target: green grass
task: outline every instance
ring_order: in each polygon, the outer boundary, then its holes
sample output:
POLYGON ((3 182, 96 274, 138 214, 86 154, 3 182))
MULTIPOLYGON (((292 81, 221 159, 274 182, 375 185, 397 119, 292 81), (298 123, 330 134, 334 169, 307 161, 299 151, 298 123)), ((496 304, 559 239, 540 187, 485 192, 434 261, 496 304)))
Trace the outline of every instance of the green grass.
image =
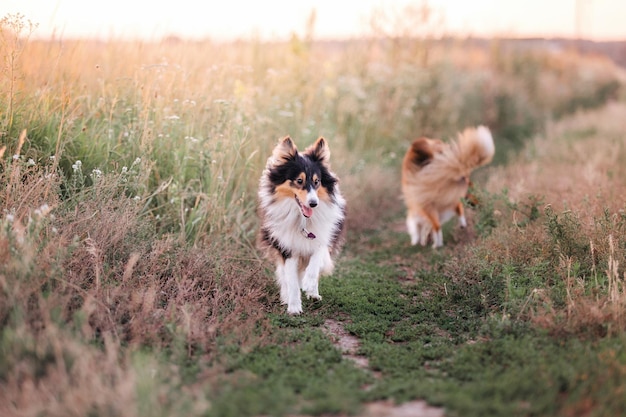
MULTIPOLYGON (((305 314, 295 317, 277 315, 272 318, 272 343, 245 353, 238 350, 227 354, 227 371, 237 382, 226 384, 229 388, 219 393, 214 415, 268 415, 360 413, 363 401, 391 399, 399 403, 422 398, 432 405, 443 406, 449 416, 543 416, 589 413, 593 415, 621 414, 626 406, 618 393, 625 389, 623 380, 626 357, 620 349, 626 340, 622 334, 590 340, 575 335, 557 336, 526 321, 515 318, 530 290, 542 284, 519 271, 517 281, 510 269, 488 267, 469 283, 464 275, 455 282, 445 276, 447 263, 458 261, 453 248, 436 254, 425 264, 415 260, 415 251, 430 258, 430 249, 407 248, 405 235, 381 230, 369 236, 370 240, 385 238, 385 247, 362 254, 356 259, 344 257, 334 276, 323 280, 321 286, 322 302, 305 303, 305 314), (364 371, 345 358, 319 330, 325 319, 338 318, 361 343, 359 354, 369 359, 369 370, 364 371), (514 296, 506 286, 507 282, 525 293, 514 296)), ((351 255, 357 248, 349 245, 347 250, 351 255)))
POLYGON ((245 371, 253 376, 247 382, 237 387, 237 390, 227 392, 220 396, 215 406, 215 415, 232 415, 225 411, 232 408, 235 415, 253 415, 258 414, 285 415, 292 413, 317 414, 350 412, 355 411, 365 396, 360 388, 372 378, 363 371, 356 368, 348 361, 342 358, 341 354, 321 331, 314 328, 299 328, 277 331, 277 340, 273 344, 258 348, 249 354, 231 357, 229 361, 227 372, 240 373, 245 371), (236 404, 243 404, 244 409, 237 409, 236 404))

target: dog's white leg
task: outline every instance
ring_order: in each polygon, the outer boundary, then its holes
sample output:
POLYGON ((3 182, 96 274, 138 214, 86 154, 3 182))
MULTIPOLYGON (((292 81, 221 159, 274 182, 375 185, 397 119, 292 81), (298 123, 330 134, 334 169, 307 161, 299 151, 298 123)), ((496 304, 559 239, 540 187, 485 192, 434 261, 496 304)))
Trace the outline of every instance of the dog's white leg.
MULTIPOLYGON (((459 203, 456 208, 454 214, 458 215, 459 224, 461 228, 465 228, 467 225, 466 219, 464 213, 464 208, 462 203, 459 203)), ((454 216, 453 215, 452 213, 450 217, 454 216)))
POLYGON ((431 234, 432 230, 432 228, 429 222, 425 219, 421 219, 421 221, 419 225, 418 224, 419 229, 420 243, 421 246, 426 246, 428 239, 428 238, 431 234))
POLYGON ((322 261, 320 274, 323 275, 330 275, 333 273, 334 267, 334 263, 331 257, 330 253, 328 249, 327 248, 324 252, 323 260, 322 261))
POLYGON ((293 257, 285 259, 285 263, 283 268, 284 280, 286 284, 287 300, 287 312, 290 314, 298 314, 302 313, 302 305, 298 273, 298 259, 293 257))
POLYGON ((467 223, 466 219, 464 215, 460 215, 462 216, 459 216, 459 224, 461 228, 463 228, 467 227, 467 223))
POLYGON ((318 287, 320 271, 328 254, 328 248, 322 248, 313 254, 310 259, 305 271, 302 283, 302 289, 309 298, 320 300, 321 298, 318 287))
POLYGON ((420 234, 418 228, 418 218, 409 214, 406 219, 406 224, 407 230, 410 236, 411 241, 411 245, 416 245, 420 239, 420 234))
POLYGON ((443 229, 439 227, 439 230, 434 230, 434 228, 432 232, 433 242, 433 248, 438 248, 443 246, 443 229))
POLYGON ((277 262, 275 275, 276 281, 280 289, 280 296, 281 304, 288 304, 288 288, 287 281, 285 275, 285 266, 283 262, 277 262))

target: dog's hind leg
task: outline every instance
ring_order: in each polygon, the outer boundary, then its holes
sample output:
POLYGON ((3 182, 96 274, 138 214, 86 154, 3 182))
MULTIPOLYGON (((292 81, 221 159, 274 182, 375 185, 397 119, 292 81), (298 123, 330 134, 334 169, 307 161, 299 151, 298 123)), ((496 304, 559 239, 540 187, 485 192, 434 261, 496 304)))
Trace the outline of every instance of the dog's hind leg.
POLYGON ((321 299, 318 286, 320 272, 326 261, 331 259, 330 258, 327 247, 319 250, 312 255, 304 272, 304 276, 302 282, 302 289, 309 298, 313 298, 319 300, 321 299))
POLYGON ((407 230, 409 234, 411 242, 411 245, 416 245, 420 239, 420 230, 419 217, 416 216, 409 213, 406 219, 406 224, 407 230))
POLYGON ((426 219, 422 218, 420 218, 418 224, 418 230, 419 238, 420 238, 419 242, 421 246, 426 246, 427 242, 428 244, 428 239, 431 234, 432 228, 430 224, 426 219))
POLYGON ((464 214, 464 207, 462 202, 459 202, 457 206, 455 207, 455 211, 458 217, 460 227, 464 228, 467 227, 467 223, 466 218, 464 214))
POLYGON ((285 274, 285 265, 283 260, 281 258, 281 261, 277 262, 276 267, 275 278, 280 290, 280 296, 281 304, 288 304, 288 289, 287 280, 285 274))
POLYGON ((321 266, 320 275, 330 275, 333 273, 334 269, 334 263, 331 257, 329 249, 328 251, 327 249, 324 253, 322 265, 321 266))
POLYGON ((442 224, 438 212, 435 210, 425 210, 424 213, 426 221, 429 225, 433 242, 432 248, 437 248, 443 246, 443 237, 442 224))
POLYGON ((443 231, 441 227, 437 230, 433 229, 432 233, 433 241, 433 243, 432 247, 435 249, 443 246, 443 231))
MULTIPOLYGON (((298 269, 298 258, 291 257, 287 259, 286 258, 283 269, 284 281, 286 285, 287 301, 287 312, 290 314, 298 314, 302 313, 302 304, 300 292, 298 269)), ((281 288, 281 294, 282 292, 282 286, 281 288)))

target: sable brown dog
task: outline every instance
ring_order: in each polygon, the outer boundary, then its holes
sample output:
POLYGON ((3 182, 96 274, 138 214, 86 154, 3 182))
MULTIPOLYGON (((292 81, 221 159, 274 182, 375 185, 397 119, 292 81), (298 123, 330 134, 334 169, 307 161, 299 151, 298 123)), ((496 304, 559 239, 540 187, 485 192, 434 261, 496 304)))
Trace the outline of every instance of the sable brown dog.
POLYGON ((413 245, 420 243, 423 247, 431 236, 434 249, 443 245, 442 225, 456 215, 462 228, 467 226, 462 199, 467 194, 470 181, 470 175, 473 170, 490 162, 495 152, 493 138, 489 129, 484 126, 466 128, 459 136, 457 140, 451 143, 445 143, 438 139, 418 138, 411 144, 404 157, 402 167, 402 190, 407 212, 406 226, 413 245))

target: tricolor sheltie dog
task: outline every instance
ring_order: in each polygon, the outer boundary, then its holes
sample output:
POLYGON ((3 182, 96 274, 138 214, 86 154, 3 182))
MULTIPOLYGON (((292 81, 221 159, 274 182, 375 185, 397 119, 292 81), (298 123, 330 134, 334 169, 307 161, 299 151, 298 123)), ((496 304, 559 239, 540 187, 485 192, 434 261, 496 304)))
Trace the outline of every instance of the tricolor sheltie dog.
POLYGON ((343 235, 346 203, 339 190, 338 179, 330 170, 329 158, 330 150, 326 140, 321 137, 303 152, 299 152, 291 138, 288 136, 279 141, 267 163, 261 177, 258 194, 261 225, 258 241, 259 247, 276 265, 275 277, 280 289, 280 298, 282 303, 287 305, 287 313, 298 314, 302 312, 301 290, 310 298, 321 299, 318 288, 319 274, 330 274, 333 269, 333 262, 331 258, 340 248, 343 235))
POLYGON ((405 154, 402 166, 402 191, 407 210, 406 226, 413 246, 419 242, 423 247, 431 236, 434 249, 443 245, 442 225, 456 215, 461 227, 466 227, 467 223, 464 213, 462 198, 466 196, 470 182, 470 175, 473 170, 488 163, 493 159, 495 148, 490 130, 484 126, 468 128, 458 135, 458 140, 451 143, 445 143, 440 140, 422 137, 415 140, 405 154))

